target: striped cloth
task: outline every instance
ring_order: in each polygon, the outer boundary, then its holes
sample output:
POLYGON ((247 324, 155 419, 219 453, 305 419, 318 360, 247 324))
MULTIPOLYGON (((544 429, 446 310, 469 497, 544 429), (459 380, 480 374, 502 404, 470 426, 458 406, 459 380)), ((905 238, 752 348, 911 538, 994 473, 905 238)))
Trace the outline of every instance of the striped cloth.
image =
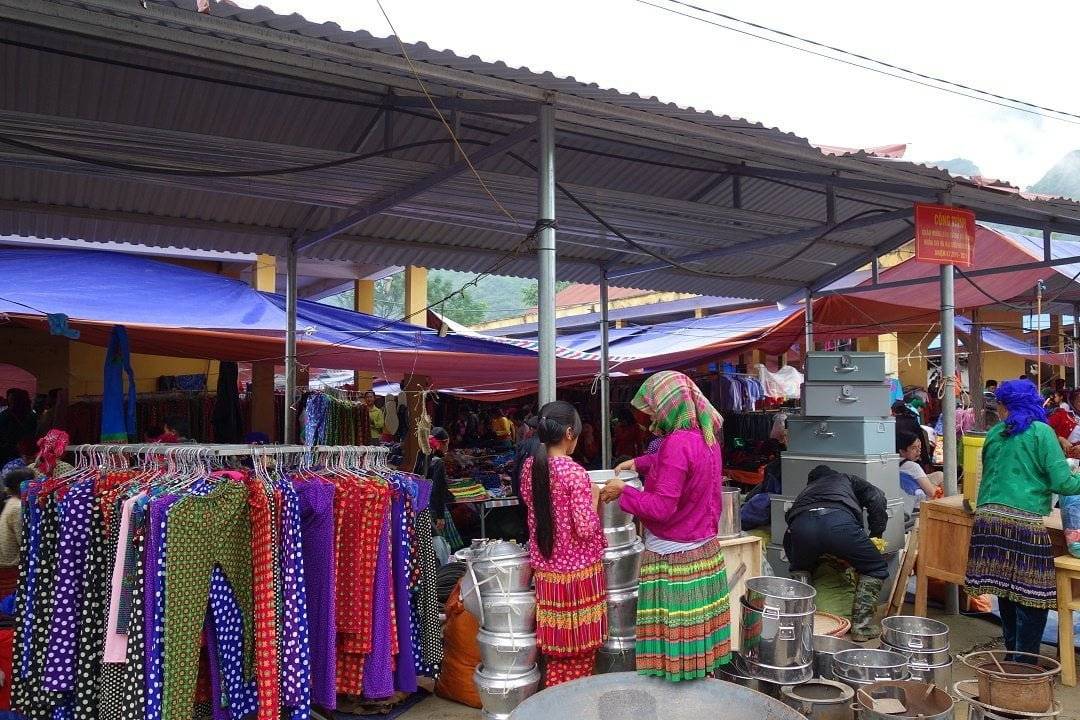
POLYGON ((537 643, 543 655, 566 658, 593 652, 603 644, 607 631, 607 609, 604 571, 602 562, 597 562, 582 569, 570 572, 536 571, 534 577, 536 595, 537 643))
POLYGON ((727 580, 724 559, 717 540, 713 539, 699 548, 663 556, 647 550, 643 553, 638 600, 636 653, 638 674, 660 677, 673 682, 703 678, 730 660, 730 612, 727 580))
POLYGON ((997 504, 988 504, 978 507, 973 526, 965 584, 966 593, 974 597, 985 594, 992 594, 1028 607, 1040 609, 1056 609, 1057 601, 1054 553, 1049 533, 1040 516, 997 504))

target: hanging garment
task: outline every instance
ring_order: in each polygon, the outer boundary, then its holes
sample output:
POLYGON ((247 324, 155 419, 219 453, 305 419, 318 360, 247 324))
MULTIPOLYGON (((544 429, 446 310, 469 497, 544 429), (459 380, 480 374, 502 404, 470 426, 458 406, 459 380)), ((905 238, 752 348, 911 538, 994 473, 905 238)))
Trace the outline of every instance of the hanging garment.
POLYGON ((238 390, 238 367, 236 362, 224 361, 219 364, 217 392, 213 408, 212 422, 213 426, 213 441, 217 443, 240 443, 244 437, 244 426, 238 390))
POLYGON ((336 663, 337 619, 334 589, 337 585, 334 534, 334 512, 335 489, 329 482, 311 481, 297 485, 300 502, 301 532, 308 612, 312 702, 326 709, 336 709, 336 663))
POLYGON ((102 401, 101 442, 105 443, 116 442, 126 443, 136 436, 136 387, 134 374, 130 360, 129 342, 125 327, 117 324, 113 328, 106 354, 104 369, 104 389, 102 401), (126 372, 128 380, 128 393, 125 401, 123 376, 126 372))

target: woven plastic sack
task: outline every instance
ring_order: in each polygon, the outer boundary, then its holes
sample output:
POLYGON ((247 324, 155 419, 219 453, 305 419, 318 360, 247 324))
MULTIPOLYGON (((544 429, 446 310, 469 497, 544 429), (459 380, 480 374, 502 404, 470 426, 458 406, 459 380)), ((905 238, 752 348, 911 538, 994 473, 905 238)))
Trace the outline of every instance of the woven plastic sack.
POLYGON ((1080 557, 1080 494, 1071 496, 1060 496, 1060 506, 1065 539, 1068 551, 1073 557, 1080 557))
POLYGON ((445 658, 435 688, 435 695, 475 708, 481 708, 481 701, 474 683, 473 674, 477 665, 482 661, 476 638, 480 628, 478 621, 465 609, 460 597, 461 585, 460 580, 445 605, 446 622, 444 626, 444 642, 445 658))

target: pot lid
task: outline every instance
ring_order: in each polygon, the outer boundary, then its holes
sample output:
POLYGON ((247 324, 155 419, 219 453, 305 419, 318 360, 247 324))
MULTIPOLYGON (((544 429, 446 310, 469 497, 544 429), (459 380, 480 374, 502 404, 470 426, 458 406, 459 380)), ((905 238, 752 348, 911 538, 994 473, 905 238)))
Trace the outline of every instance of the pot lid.
POLYGON ((472 557, 474 561, 496 560, 507 559, 516 559, 527 555, 525 548, 515 542, 503 541, 497 541, 488 543, 473 551, 472 557))

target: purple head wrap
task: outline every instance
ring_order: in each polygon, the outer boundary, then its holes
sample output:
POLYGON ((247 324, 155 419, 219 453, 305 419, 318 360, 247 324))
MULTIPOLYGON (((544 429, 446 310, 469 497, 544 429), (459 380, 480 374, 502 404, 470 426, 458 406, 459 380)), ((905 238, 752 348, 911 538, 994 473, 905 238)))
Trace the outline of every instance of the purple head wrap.
POLYGON ((996 399, 1005 406, 1009 413, 1005 421, 1007 435, 1016 435, 1022 433, 1035 421, 1048 422, 1043 405, 1043 400, 1033 383, 1027 380, 1011 380, 1001 383, 996 392, 996 399))

